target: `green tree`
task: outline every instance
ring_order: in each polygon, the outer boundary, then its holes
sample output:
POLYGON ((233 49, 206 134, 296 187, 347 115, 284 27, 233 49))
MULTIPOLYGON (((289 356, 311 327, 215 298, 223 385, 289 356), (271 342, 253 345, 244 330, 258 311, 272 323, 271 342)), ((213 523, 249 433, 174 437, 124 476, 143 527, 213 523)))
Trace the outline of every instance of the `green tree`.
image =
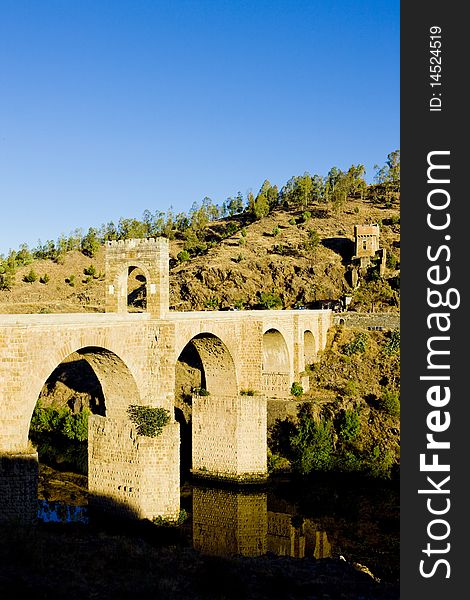
POLYGON ((343 173, 338 167, 334 166, 330 170, 325 180, 324 189, 324 197, 326 202, 332 201, 331 200, 337 184, 343 175, 343 173))
POLYGON ((2 271, 2 267, 0 265, 0 290, 4 290, 9 291, 13 285, 14 283, 14 273, 12 273, 8 271, 2 271))
POLYGON ((228 198, 225 204, 228 215, 231 216, 242 213, 244 208, 244 201, 241 192, 238 192, 237 196, 228 198))
MULTIPOLYGON (((118 224, 118 238, 123 240, 137 238, 137 239, 146 238, 148 234, 148 227, 146 223, 138 220, 134 218, 120 218, 118 224)), ((95 229, 96 235, 97 233, 95 229)))
POLYGON ((94 228, 90 227, 87 233, 83 238, 81 242, 81 249, 82 253, 89 257, 93 257, 99 249, 101 244, 99 237, 98 231, 94 228))
POLYGON ((281 190, 281 195, 283 200, 288 206, 305 208, 313 202, 315 188, 313 180, 309 173, 305 172, 303 176, 295 176, 291 178, 281 190))
POLYGON ((339 420, 339 437, 341 441, 347 442, 351 442, 355 440, 360 432, 361 426, 359 414, 357 410, 345 410, 342 414, 339 420))
POLYGON ((258 220, 268 215, 270 210, 270 206, 268 197, 268 193, 271 186, 268 180, 265 180, 256 198, 249 197, 250 207, 250 211, 253 217, 258 220))
POLYGON ((258 292, 260 306, 265 309, 277 309, 282 308, 283 303, 279 295, 272 292, 267 293, 265 292, 258 292))
POLYGON ((373 168, 378 170, 375 176, 375 180, 379 183, 387 183, 391 184, 395 186, 399 186, 400 180, 400 150, 396 150, 388 154, 386 164, 380 168, 377 164, 373 168))
POLYGON ((316 249, 320 244, 321 240, 320 236, 317 231, 309 227, 307 240, 305 243, 305 249, 311 251, 316 249))
POLYGON ((383 307, 398 305, 398 293, 393 290, 388 281, 380 278, 373 281, 369 281, 362 284, 355 290, 353 294, 352 303, 356 309, 372 312, 383 307))
POLYGON ((33 259, 33 257, 27 245, 28 244, 21 244, 20 249, 16 255, 15 260, 17 266, 23 266, 27 265, 31 263, 33 259))
POLYGON ((333 423, 329 420, 323 419, 316 422, 312 416, 308 414, 303 414, 300 419, 296 432, 291 436, 291 444, 294 455, 294 468, 301 473, 305 475, 309 474, 314 471, 330 471, 334 466, 334 430, 333 423))

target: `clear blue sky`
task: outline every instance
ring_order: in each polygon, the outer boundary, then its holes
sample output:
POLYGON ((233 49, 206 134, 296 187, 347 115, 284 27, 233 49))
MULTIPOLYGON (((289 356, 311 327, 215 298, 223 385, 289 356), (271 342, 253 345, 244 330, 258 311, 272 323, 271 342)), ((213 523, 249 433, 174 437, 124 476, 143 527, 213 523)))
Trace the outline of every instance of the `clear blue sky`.
POLYGON ((228 197, 251 190, 256 193, 265 179, 281 187, 291 176, 307 172, 325 175, 333 165, 345 170, 352 164, 364 163, 369 182, 374 178, 374 164, 384 165, 389 152, 399 148, 399 0, 246 0, 0 0, 0 252, 67 234, 77 227, 85 229, 122 217, 141 217, 144 209, 186 211, 206 196, 220 204, 228 197))

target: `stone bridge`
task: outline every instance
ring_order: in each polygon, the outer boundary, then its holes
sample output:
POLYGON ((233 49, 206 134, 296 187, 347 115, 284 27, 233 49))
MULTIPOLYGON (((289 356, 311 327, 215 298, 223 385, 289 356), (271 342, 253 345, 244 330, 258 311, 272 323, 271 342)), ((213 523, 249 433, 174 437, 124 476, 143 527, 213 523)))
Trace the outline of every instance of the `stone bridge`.
POLYGON ((209 311, 180 313, 168 310, 169 288, 169 256, 167 239, 108 242, 106 249, 106 313, 0 315, 0 507, 4 518, 14 515, 29 519, 32 509, 27 500, 37 492, 31 478, 37 458, 27 447, 32 414, 43 386, 58 365, 75 353, 91 366, 101 386, 105 402, 105 414, 90 416, 88 450, 90 498, 98 508, 142 518, 158 516, 173 518, 179 513, 180 481, 180 440, 179 425, 174 418, 175 406, 176 366, 189 347, 196 352, 202 366, 203 383, 208 395, 194 393, 192 399, 192 471, 196 475, 240 481, 257 480, 266 478, 266 403, 269 398, 289 398, 292 382, 301 380, 305 388, 309 383, 302 373, 325 345, 327 332, 332 322, 331 311, 209 311), (153 438, 138 435, 126 412, 130 404, 167 408, 173 418, 160 436, 153 438), (128 280, 135 269, 144 275, 145 312, 128 312, 128 280))

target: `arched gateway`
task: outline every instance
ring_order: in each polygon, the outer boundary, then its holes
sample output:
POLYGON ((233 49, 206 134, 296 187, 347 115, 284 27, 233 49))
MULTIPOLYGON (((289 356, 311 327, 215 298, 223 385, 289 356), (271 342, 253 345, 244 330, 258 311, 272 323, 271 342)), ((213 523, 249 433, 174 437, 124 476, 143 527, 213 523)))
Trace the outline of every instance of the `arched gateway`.
POLYGON ((32 413, 43 385, 54 369, 75 352, 91 366, 102 387, 106 410, 104 414, 92 416, 89 421, 89 487, 92 500, 106 510, 143 518, 162 516, 173 519, 179 512, 179 462, 180 442, 179 425, 173 417, 156 439, 139 435, 127 412, 130 404, 165 408, 174 416, 179 366, 191 348, 201 373, 199 385, 190 387, 192 429, 192 470, 195 475, 242 481, 266 478, 266 398, 289 399, 292 382, 299 379, 307 360, 313 356, 311 335, 316 340, 315 351, 324 348, 332 311, 300 311, 170 312, 168 308, 169 288, 169 255, 167 239, 109 241, 106 247, 106 313, 0 315, 0 519, 16 518, 31 519, 34 514, 37 482, 37 456, 28 446, 28 431, 32 413), (142 275, 146 312, 128 312, 128 277, 137 268, 142 275))

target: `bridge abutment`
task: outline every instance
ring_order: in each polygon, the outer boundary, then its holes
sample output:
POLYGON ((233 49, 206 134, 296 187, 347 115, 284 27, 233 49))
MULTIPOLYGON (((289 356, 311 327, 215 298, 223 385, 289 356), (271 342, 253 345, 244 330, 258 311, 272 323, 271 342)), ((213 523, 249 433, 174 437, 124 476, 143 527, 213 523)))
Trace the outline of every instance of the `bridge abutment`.
POLYGON ((241 482, 262 481, 267 478, 267 405, 265 396, 254 395, 220 396, 212 394, 208 396, 193 395, 192 404, 192 471, 194 476, 206 478, 228 480, 241 482))
POLYGON ((93 415, 89 417, 88 468, 89 502, 91 510, 97 511, 108 516, 151 520, 158 516, 171 520, 179 517, 180 505, 179 441, 179 423, 173 422, 167 424, 160 435, 154 438, 138 435, 136 429, 127 418, 113 419, 93 415))

